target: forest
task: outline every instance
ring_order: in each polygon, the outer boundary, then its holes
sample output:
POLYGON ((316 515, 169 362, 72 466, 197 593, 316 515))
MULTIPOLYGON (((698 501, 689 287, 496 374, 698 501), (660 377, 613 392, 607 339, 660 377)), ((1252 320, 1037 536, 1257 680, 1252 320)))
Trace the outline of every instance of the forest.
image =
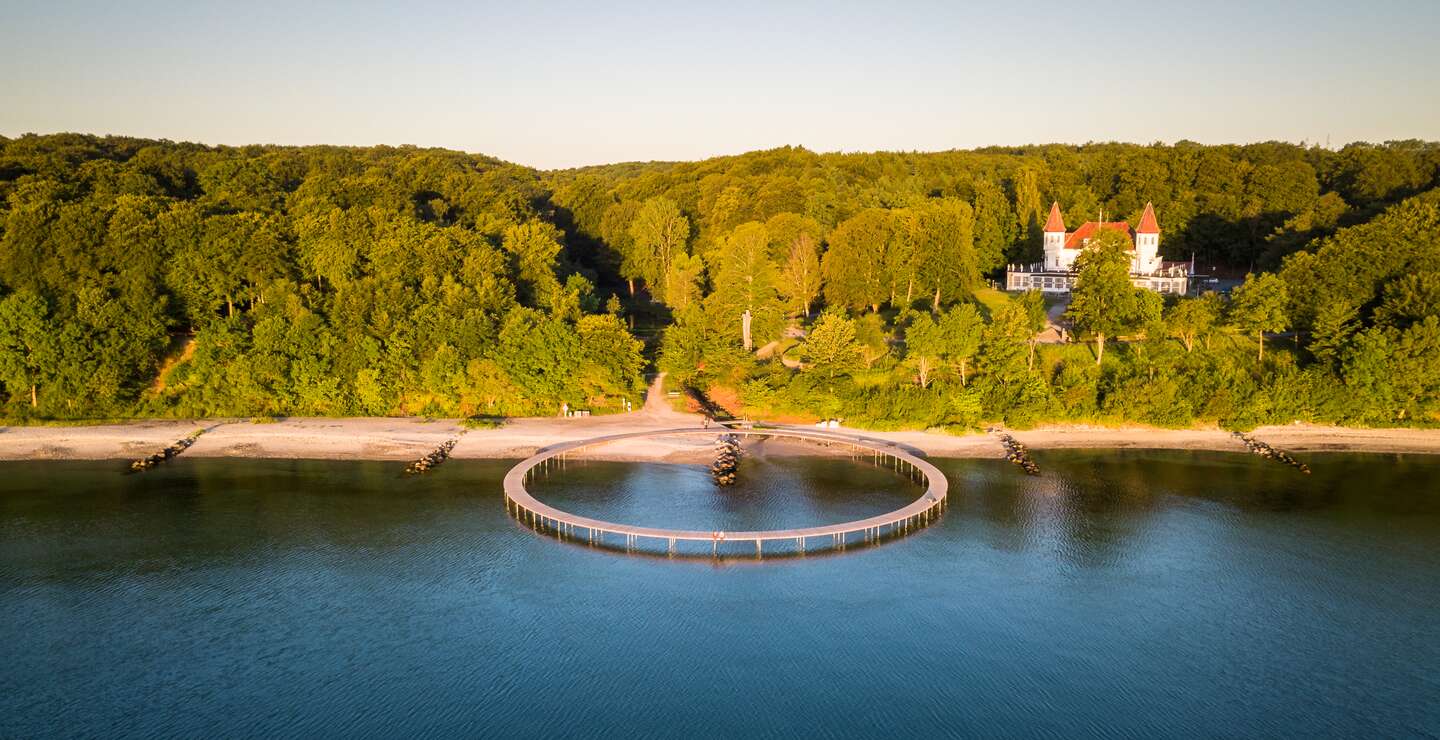
POLYGON ((1337 150, 1283 143, 1211 146, 1192 143, 1054 145, 929 153, 821 154, 791 147, 686 163, 629 163, 546 172, 468 153, 407 147, 221 147, 117 137, 58 134, 0 139, 0 396, 8 423, 147 417, 402 415, 485 417, 557 414, 562 407, 612 413, 641 400, 645 374, 659 370, 728 414, 785 421, 837 418, 861 427, 966 429, 1060 421, 1241 427, 1298 421, 1370 425, 1440 424, 1440 144, 1415 141, 1351 144, 1337 150), (1166 259, 1195 261, 1201 272, 1234 278, 1235 289, 1175 299, 1130 287, 1120 239, 1098 239, 1078 262, 1079 283, 1064 314, 1073 342, 1039 343, 1054 298, 995 290, 1006 265, 1038 260, 1041 223, 1055 200, 1070 221, 1136 219, 1147 201, 1156 206, 1166 259))

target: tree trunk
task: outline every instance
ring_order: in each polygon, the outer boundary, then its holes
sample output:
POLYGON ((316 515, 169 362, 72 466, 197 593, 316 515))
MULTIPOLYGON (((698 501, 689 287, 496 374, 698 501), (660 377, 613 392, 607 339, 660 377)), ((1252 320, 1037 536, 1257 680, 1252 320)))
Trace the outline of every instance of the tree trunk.
POLYGON ((1194 335, 1184 335, 1184 343, 1186 348, 1187 354, 1191 352, 1193 348, 1194 340, 1194 335))
POLYGON ((1102 333, 1097 333, 1096 339, 1097 345, 1097 366, 1099 366, 1103 358, 1104 345, 1105 341, 1105 335, 1102 333))
POLYGON ((934 300, 932 306, 932 310, 936 312, 940 311, 941 290, 938 284, 935 291, 934 300))
POLYGON ((230 297, 228 295, 226 299, 227 305, 227 318, 233 317, 233 303, 230 297))
POLYGON ((906 304, 907 308, 909 306, 913 298, 913 284, 914 280, 912 278, 907 281, 906 304))
POLYGON ((635 284, 633 278, 628 278, 627 281, 629 290, 629 294, 632 298, 635 294, 635 284))
POLYGON ((1261 332, 1257 332, 1258 348, 1258 352, 1257 361, 1263 361, 1264 339, 1262 330, 1261 332))
POLYGON ((960 362, 960 366, 962 379, 962 387, 967 387, 967 381, 966 366, 967 360, 963 357, 960 362))
POLYGON ((878 303, 872 303, 871 305, 872 313, 878 313, 878 303))
POLYGON ((37 408, 38 404, 37 385, 32 382, 30 391, 32 408, 37 408))
POLYGON ((1033 371, 1033 363, 1036 345, 1036 340, 1032 337, 1029 343, 1029 355, 1027 365, 1027 370, 1033 371))

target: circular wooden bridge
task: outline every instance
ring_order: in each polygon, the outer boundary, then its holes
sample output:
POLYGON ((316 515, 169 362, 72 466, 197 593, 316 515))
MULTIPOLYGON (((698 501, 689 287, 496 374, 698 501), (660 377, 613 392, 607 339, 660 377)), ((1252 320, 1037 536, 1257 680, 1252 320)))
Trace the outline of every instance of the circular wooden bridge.
POLYGON ((755 556, 763 555, 765 543, 774 543, 795 554, 817 549, 844 550, 848 545, 873 543, 904 534, 933 520, 945 504, 949 482, 933 464, 890 443, 877 443, 841 434, 791 429, 735 429, 723 428, 684 428, 611 435, 551 445, 511 468, 503 482, 507 511, 527 525, 559 537, 628 551, 644 547, 662 547, 670 554, 677 553, 677 543, 708 543, 711 556, 719 555, 724 545, 728 553, 737 544, 754 547, 755 556), (524 485, 534 473, 564 467, 568 457, 587 449, 619 441, 661 436, 717 436, 726 434, 806 440, 828 446, 848 448, 853 458, 868 460, 926 485, 924 493, 909 505, 882 515, 835 524, 805 528, 747 531, 707 531, 643 527, 594 519, 559 510, 534 498, 524 485))

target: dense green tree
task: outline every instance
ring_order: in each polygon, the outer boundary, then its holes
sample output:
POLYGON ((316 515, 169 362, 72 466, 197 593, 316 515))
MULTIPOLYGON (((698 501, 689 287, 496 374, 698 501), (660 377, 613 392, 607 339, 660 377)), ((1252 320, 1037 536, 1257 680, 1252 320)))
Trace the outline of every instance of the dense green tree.
MULTIPOLYGON (((594 278, 618 269, 593 242, 615 200, 604 178, 588 179, 565 192, 570 211, 548 209, 537 173, 488 158, 436 150, 254 147, 236 149, 107 138, 27 137, 0 146, 0 295, 31 295, 44 302, 50 361, 33 394, 4 380, 15 413, 65 418, 115 414, 404 413, 530 412, 552 408, 562 396, 602 405, 626 391, 594 356, 540 398, 508 376, 522 365, 498 363, 501 330, 518 303, 547 312, 563 326, 578 325, 602 306, 594 278), (54 157, 73 140, 85 142, 82 154, 54 157)), ((19 313, 6 333, 16 335, 19 313)))
POLYGON ((12 394, 25 393, 32 408, 39 406, 38 388, 42 381, 57 370, 55 363, 60 359, 57 344, 61 340, 49 316, 49 311, 43 299, 33 293, 21 292, 0 299, 0 380, 12 394))
POLYGON ((945 348, 945 337, 941 328, 929 313, 920 313, 906 330, 905 341, 907 358, 916 370, 916 382, 923 388, 928 388, 931 382, 931 375, 941 363, 945 348))
POLYGON ((913 299, 917 282, 922 279, 927 237, 927 223, 919 207, 890 210, 887 241, 881 250, 884 270, 884 279, 890 305, 903 308, 909 307, 913 299))
POLYGON ((1215 293, 1208 293, 1204 296, 1180 299, 1165 312, 1166 326, 1170 335, 1182 342, 1187 353, 1192 351, 1197 340, 1211 331, 1220 320, 1220 303, 1215 293))
POLYGON ((582 348, 578 334, 570 325, 534 310, 521 308, 509 313, 500 332, 496 358, 533 404, 539 406, 551 399, 561 402, 578 405, 584 400, 571 381, 581 369, 582 348))
POLYGON ((581 367, 582 388, 588 396, 616 392, 623 394, 636 404, 641 402, 641 375, 644 368, 643 343, 630 334, 618 317, 602 314, 582 316, 576 325, 581 353, 581 367))
POLYGON ((676 309, 673 322, 665 328, 658 362, 660 369, 672 376, 674 380, 683 383, 691 382, 706 365, 706 357, 712 355, 715 341, 710 335, 701 305, 692 303, 676 309))
POLYGON ((1288 256, 1279 272, 1292 302, 1289 310, 1293 324, 1303 329, 1309 328, 1317 312, 1324 306, 1340 302, 1360 306, 1371 306, 1379 303, 1386 285, 1411 275, 1440 273, 1440 251, 1434 247, 1440 240, 1440 190, 1432 190, 1422 195, 1403 201, 1368 222, 1340 230, 1332 236, 1320 239, 1310 249, 1288 256))
POLYGON ((1429 317, 1440 316, 1440 274, 1425 272, 1405 275, 1394 281, 1386 284, 1383 290, 1381 305, 1376 309, 1374 317, 1377 323, 1403 328, 1408 327, 1429 317))
POLYGON ((1090 334, 1095 340, 1097 366, 1102 362, 1106 339, 1143 325, 1158 307, 1147 298, 1147 292, 1132 285, 1130 278, 1129 238, 1118 232, 1106 230, 1092 240, 1076 259, 1076 279, 1071 301, 1065 314, 1081 332, 1090 334))
POLYGON ((985 328, 977 360, 977 368, 979 380, 976 384, 985 409, 995 418, 1002 418, 1011 423, 1023 424, 1034 418, 1044 403, 1047 392, 1041 380, 1028 369, 1026 345, 1030 336, 1024 308, 1012 302, 1004 305, 995 313, 993 321, 985 328))
MULTIPOLYGON (((652 293, 669 269, 671 261, 685 250, 690 234, 690 225, 688 220, 679 210, 675 203, 662 197, 646 200, 637 211, 628 229, 634 255, 633 261, 639 276, 652 286, 652 293)), ((663 294, 655 297, 664 301, 663 294)))
POLYGON ((1405 193, 1421 184, 1424 178, 1415 160, 1396 150, 1363 143, 1356 143, 1345 146, 1329 164, 1328 177, 1337 191, 1349 203, 1375 203, 1391 197, 1397 193, 1405 193))
POLYGON ((554 271, 555 262, 562 248, 560 231, 551 225, 537 220, 508 227, 503 233, 502 248, 515 259, 518 282, 522 289, 522 298, 533 305, 549 305, 561 290, 560 282, 554 271))
POLYGON ((1358 318, 1359 310, 1348 303, 1338 302, 1321 307, 1313 323, 1308 348, 1316 360, 1333 370, 1342 355, 1352 341, 1356 332, 1361 328, 1358 318))
POLYGON ((861 358, 865 368, 870 369, 878 362, 890 354, 892 337, 883 318, 875 313, 867 313, 854 320, 856 339, 861 348, 861 358))
POLYGON ((1027 368, 1033 370, 1035 351, 1036 346, 1039 340, 1039 335, 1049 324, 1047 310, 1043 295, 1039 290, 1027 290, 1017 298, 1016 303, 1023 309, 1027 328, 1030 332, 1030 336, 1027 342, 1029 346, 1029 352, 1027 356, 1027 368))
POLYGON ((1200 420, 1234 426, 1299 419, 1349 423, 1440 424, 1432 350, 1440 256, 1440 145, 1415 141, 1352 145, 1338 151, 1271 142, 1251 145, 1053 145, 929 153, 819 154, 791 147, 695 162, 635 163, 542 173, 482 156, 424 148, 213 147, 112 137, 57 135, 0 139, 0 300, 8 301, 3 388, 8 415, 25 418, 154 415, 553 413, 562 403, 614 409, 638 389, 640 362, 623 323, 657 339, 657 365, 680 382, 732 386, 778 410, 822 413, 886 427, 1094 417, 1181 426, 1200 420), (1180 301, 1159 321, 1155 294, 1134 292, 1139 310, 1105 366, 1075 361, 1071 347, 1035 345, 1035 300, 1020 295, 983 322, 968 295, 999 261, 1033 262, 1046 205, 1057 198, 1075 219, 1135 217, 1147 201, 1156 203, 1171 257, 1196 255, 1203 269, 1280 266, 1289 315, 1308 351, 1272 348, 1258 365, 1228 343, 1209 343, 1214 305, 1180 301), (752 302, 755 265, 763 265, 787 311, 805 318, 819 294, 855 331, 854 367, 872 365, 863 375, 793 370, 796 351, 766 360, 741 350, 733 314, 751 308, 757 338, 779 334, 752 302), (905 364, 928 358, 922 385, 888 356, 898 330, 918 324, 911 301, 925 297, 943 347, 923 351, 925 327, 907 333, 905 364), (663 307, 615 299, 640 279, 663 307), (38 315, 47 341, 37 354, 21 340, 38 315), (580 354, 550 363, 543 342, 580 354), (766 235, 763 262, 753 248, 760 222, 766 235))
MULTIPOLYGON (((1394 420, 1403 422, 1418 419, 1434 418, 1440 411, 1440 317, 1431 315, 1399 331, 1392 343, 1394 350, 1389 359, 1396 403, 1394 420)), ((1394 334, 1396 329, 1380 329, 1394 334)))
POLYGON ((810 309, 819 296, 822 287, 821 266, 819 255, 819 242, 808 233, 803 232, 796 235, 790 243, 784 260, 780 277, 779 289, 789 308, 806 318, 810 316, 810 309))
POLYGON ((795 243, 803 238, 809 241, 815 247, 818 258, 819 245, 824 239, 828 229, 812 218, 789 212, 783 212, 774 215, 765 221, 765 228, 770 240, 770 258, 778 263, 785 263, 795 243))
POLYGON ((667 302, 672 308, 679 310, 698 303, 701 299, 705 270, 704 262, 699 256, 681 253, 673 259, 663 281, 662 292, 667 298, 667 302))
POLYGON ((1013 186, 1019 243, 1008 261, 1020 263, 1034 262, 1040 247, 1041 228, 1045 220, 1045 209, 1040 190, 1039 175, 1033 167, 1023 164, 1015 176, 1013 186))
POLYGON ((644 280, 646 263, 635 247, 635 243, 630 228, 641 205, 636 201, 623 201, 609 206, 604 212, 600 223, 599 232, 602 239, 619 256, 620 262, 619 275, 626 280, 629 294, 633 296, 635 292, 635 280, 644 280))
POLYGON ((717 256, 719 263, 714 273, 714 288, 707 308, 724 317, 722 321, 728 323, 735 341, 741 340, 744 318, 748 314, 752 344, 747 350, 777 338, 783 326, 783 305, 778 293, 779 269, 770 257, 769 236, 764 225, 757 222, 747 222, 736 227, 721 246, 717 256))
POLYGON ((968 381, 967 375, 968 363, 979 349, 984 331, 984 320, 974 305, 966 303, 958 305, 945 313, 939 323, 941 332, 945 339, 942 348, 942 359, 959 369, 962 386, 966 385, 968 381))
POLYGON ((836 312, 828 311, 819 317, 802 346, 801 358, 810 370, 822 373, 831 378, 850 373, 859 367, 862 361, 863 349, 856 336, 856 328, 853 321, 836 312))
POLYGON ((920 387, 929 387, 931 376, 937 369, 949 367, 958 369, 962 387, 968 383, 968 364, 979 348, 985 322, 972 304, 960 304, 941 315, 938 321, 928 313, 920 313, 907 328, 905 338, 907 359, 916 370, 920 387))
POLYGON ((977 268, 980 273, 991 273, 1006 264, 1006 253, 1015 242, 1019 232, 1015 215, 999 183, 987 178, 978 180, 974 185, 973 211, 974 215, 974 246, 976 253, 977 268))
POLYGON ((1252 333, 1256 336, 1258 348, 1258 358, 1263 360, 1264 348, 1264 333, 1269 332, 1280 332, 1290 327, 1286 307, 1289 301, 1286 285, 1280 278, 1270 273, 1248 274, 1244 283, 1233 291, 1229 320, 1240 330, 1252 333))
POLYGON ((581 175, 571 182, 555 190, 553 198, 554 202, 569 212, 569 221, 578 233, 592 240, 601 240, 607 238, 603 226, 605 215, 615 202, 607 184, 602 178, 594 175, 581 175))
POLYGON ((968 203, 955 199, 939 199, 918 208, 916 232, 917 240, 916 251, 920 286, 932 296, 932 310, 939 311, 943 297, 958 298, 980 285, 980 265, 973 241, 973 213, 968 203))
POLYGON ((892 223, 888 213, 881 209, 867 209, 839 224, 829 237, 829 247, 822 261, 826 298, 831 305, 876 311, 888 297, 884 251, 889 242, 892 223))

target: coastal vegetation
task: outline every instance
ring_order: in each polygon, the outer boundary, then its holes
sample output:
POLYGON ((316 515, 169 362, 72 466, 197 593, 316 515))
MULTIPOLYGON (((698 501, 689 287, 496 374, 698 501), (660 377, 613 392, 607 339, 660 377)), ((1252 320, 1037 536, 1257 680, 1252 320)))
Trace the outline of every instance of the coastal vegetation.
POLYGON ((972 428, 1062 420, 1246 427, 1297 420, 1365 425, 1436 424, 1440 410, 1440 144, 1410 141, 1329 149, 1274 143, 1239 146, 1092 144, 919 153, 825 154, 786 148, 690 163, 631 163, 545 173, 475 154, 417 148, 226 147, 64 134, 0 139, 0 376, 6 417, 15 421, 129 416, 422 415, 497 417, 584 408, 603 414, 639 400, 644 371, 658 369, 740 414, 783 419, 842 418, 854 426, 972 428), (1065 313, 1075 341, 1039 342, 1052 302, 1038 294, 1004 294, 988 286, 1007 264, 1037 259, 1041 224, 1052 199, 1076 219, 1135 218, 1148 201, 1161 213, 1166 258, 1195 261, 1201 272, 1245 278, 1233 292, 1167 300, 1129 285, 1120 245, 1101 239, 1078 262, 1079 284, 1065 313))
POLYGON ((338 415, 500 415, 556 413, 561 404, 603 410, 640 397, 641 346, 595 292, 593 275, 574 263, 546 212, 546 192, 537 172, 489 158, 436 150, 254 147, 231 149, 128 139, 61 135, 0 141, 0 372, 11 417, 338 415))

